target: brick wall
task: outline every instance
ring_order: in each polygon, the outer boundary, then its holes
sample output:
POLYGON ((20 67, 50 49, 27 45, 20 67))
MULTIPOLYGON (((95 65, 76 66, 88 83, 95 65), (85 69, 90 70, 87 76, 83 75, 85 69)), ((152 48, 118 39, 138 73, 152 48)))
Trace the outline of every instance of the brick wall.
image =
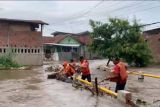
POLYGON ((7 46, 9 41, 9 45, 12 47, 41 47, 42 45, 42 37, 41 32, 35 32, 25 31, 9 32, 9 34, 6 32, 4 32, 0 30, 0 46, 7 46))
POLYGON ((155 62, 160 62, 160 33, 156 34, 144 34, 146 41, 146 43, 147 41, 152 52, 153 57, 155 62))
POLYGON ((15 31, 31 31, 30 25, 29 24, 25 24, 17 23, 18 24, 14 24, 10 25, 10 30, 15 31))
POLYGON ((31 25, 27 23, 12 23, 1 21, 0 22, 0 29, 3 31, 8 31, 8 29, 11 31, 31 31, 31 25))
POLYGON ((9 52, 13 52, 14 56, 13 60, 14 59, 17 63, 24 65, 42 65, 43 61, 42 50, 42 43, 43 45, 42 38, 42 33, 37 31, 31 31, 30 25, 26 23, 26 24, 17 23, 7 24, 9 23, 0 22, 0 56, 4 55, 9 52))

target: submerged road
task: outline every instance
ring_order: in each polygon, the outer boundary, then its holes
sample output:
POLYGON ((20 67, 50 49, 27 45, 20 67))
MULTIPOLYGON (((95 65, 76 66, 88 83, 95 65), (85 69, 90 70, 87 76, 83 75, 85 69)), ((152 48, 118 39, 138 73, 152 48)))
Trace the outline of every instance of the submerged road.
MULTIPOLYGON (((47 80, 47 73, 45 72, 45 68, 50 65, 49 64, 39 67, 35 67, 31 70, 10 70, 0 71, 0 107, 130 107, 127 105, 125 105, 121 103, 115 99, 107 95, 99 97, 93 96, 92 95, 89 91, 79 89, 75 89, 71 84, 55 80, 47 80)), ((156 106, 152 106, 150 105, 146 107, 159 107, 160 103, 158 102, 160 99, 160 90, 159 92, 160 86, 160 80, 158 79, 149 78, 145 77, 144 82, 139 82, 137 78, 139 78, 137 76, 133 75, 129 75, 129 78, 127 82, 126 90, 128 90, 133 93, 133 99, 138 98, 146 101, 151 104, 157 101, 157 103, 153 104, 156 106)), ((103 77, 104 79, 106 72, 97 70, 96 67, 99 65, 105 64, 108 61, 104 60, 94 60, 90 61, 90 66, 92 74, 92 77, 98 77, 99 82, 103 77)), ((130 70, 139 70, 144 71, 147 73, 155 74, 160 75, 159 71, 160 67, 152 67, 148 68, 143 68, 139 69, 133 68, 130 70)), ((114 83, 110 83, 106 85, 112 89, 110 90, 114 90, 115 86, 115 84, 114 83)))
MULTIPOLYGON (((92 94, 88 91, 79 89, 75 89, 71 84, 62 82, 55 80, 48 80, 46 79, 47 75, 45 71, 44 70, 47 65, 42 66, 34 68, 33 70, 14 70, 0 71, 0 107, 124 107, 124 105, 119 102, 115 99, 111 97, 106 95, 101 97, 92 96, 92 94)), ((95 65, 95 62, 91 63, 95 65)), ((93 75, 95 75, 94 72, 93 75)))

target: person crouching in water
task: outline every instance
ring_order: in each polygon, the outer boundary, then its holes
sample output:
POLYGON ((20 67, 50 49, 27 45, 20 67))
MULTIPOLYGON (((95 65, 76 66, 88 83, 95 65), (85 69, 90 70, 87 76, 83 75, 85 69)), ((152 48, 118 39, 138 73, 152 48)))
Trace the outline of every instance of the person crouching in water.
POLYGON ((76 68, 76 64, 74 60, 72 59, 70 59, 70 64, 74 70, 76 68))
POLYGON ((70 83, 73 75, 75 72, 74 68, 67 62, 65 60, 63 64, 63 69, 58 72, 57 75, 57 80, 61 80, 61 81, 70 83))
POLYGON ((119 58, 115 58, 114 60, 113 58, 113 62, 115 66, 114 67, 112 71, 111 71, 114 76, 112 77, 108 77, 107 80, 109 80, 113 82, 116 82, 116 86, 115 91, 116 92, 119 90, 124 90, 125 88, 125 87, 127 80, 128 76, 127 72, 127 68, 125 64, 122 62, 121 62, 119 58))
POLYGON ((89 67, 89 63, 87 59, 86 61, 83 56, 80 56, 80 64, 82 75, 81 79, 85 80, 86 79, 89 81, 87 82, 91 82, 91 76, 89 67))
POLYGON ((63 64, 64 69, 63 67, 63 71, 62 74, 66 76, 68 79, 68 77, 72 77, 75 72, 75 71, 74 67, 69 63, 65 62, 63 64))

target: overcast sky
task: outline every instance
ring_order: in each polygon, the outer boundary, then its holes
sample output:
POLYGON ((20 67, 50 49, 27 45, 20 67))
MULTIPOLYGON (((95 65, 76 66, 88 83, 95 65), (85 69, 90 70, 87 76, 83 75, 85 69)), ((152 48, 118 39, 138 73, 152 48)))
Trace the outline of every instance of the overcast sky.
MULTIPOLYGON (((131 21, 135 18, 139 20, 140 22, 144 24, 149 23, 160 21, 160 1, 102 1, 98 0, 96 1, 0 1, 0 17, 3 18, 8 18, 32 20, 36 20, 36 19, 44 21, 50 24, 50 25, 44 27, 44 35, 49 37, 51 33, 55 31, 69 32, 76 33, 85 31, 90 29, 89 23, 89 19, 91 19, 104 22, 110 17, 115 17, 123 18, 127 19, 131 21)), ((150 26, 145 29, 157 28, 155 27, 160 27, 160 24, 155 24, 157 25, 150 26)))

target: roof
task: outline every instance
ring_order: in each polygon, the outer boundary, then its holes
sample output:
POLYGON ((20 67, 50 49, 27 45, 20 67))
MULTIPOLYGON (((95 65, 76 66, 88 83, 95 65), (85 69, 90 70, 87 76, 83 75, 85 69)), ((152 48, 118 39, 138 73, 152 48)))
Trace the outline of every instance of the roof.
POLYGON ((160 28, 154 28, 156 29, 152 29, 144 31, 143 33, 152 34, 156 34, 160 33, 160 28))
POLYGON ((52 37, 43 36, 43 43, 52 43, 54 40, 54 38, 52 37))
POLYGON ((43 35, 43 43, 58 43, 62 40, 68 36, 66 35, 60 35, 62 36, 49 37, 44 37, 43 35))
MULTIPOLYGON (((59 42, 68 36, 70 36, 75 39, 79 42, 84 45, 89 45, 91 43, 91 39, 89 35, 90 35, 90 32, 88 31, 86 31, 78 33, 72 33, 62 32, 56 31, 58 32, 54 32, 51 34, 55 36, 51 38, 47 38, 51 40, 48 40, 48 44, 50 42, 54 43, 58 43, 59 42), (53 39, 55 40, 52 40, 53 39)), ((46 41, 45 43, 47 43, 46 41)))
POLYGON ((16 19, 12 19, 4 18, 0 18, 0 21, 4 21, 13 22, 20 22, 27 23, 38 24, 47 25, 49 24, 40 20, 28 20, 16 19))
POLYGON ((78 35, 80 36, 76 35, 78 36, 72 35, 61 35, 63 34, 57 36, 51 37, 43 37, 43 42, 44 44, 49 43, 56 43, 57 44, 64 39, 69 36, 70 36, 74 39, 81 43, 83 45, 89 45, 91 41, 91 39, 89 35, 78 35))
MULTIPOLYGON (((41 32, 34 32, 22 31, 24 32, 20 31, 18 32, 9 32, 11 33, 9 37, 9 45, 13 47, 38 47, 42 46, 42 43, 41 32)), ((4 32, 0 32, 0 46, 7 47, 8 43, 8 37, 5 35, 8 33, 4 32)))
POLYGON ((89 35, 91 33, 89 31, 85 31, 83 32, 77 33, 77 35, 83 35, 81 36, 85 35, 89 35))
POLYGON ((64 32, 57 31, 50 34, 55 36, 60 35, 72 35, 77 36, 81 35, 81 36, 85 35, 89 35, 91 33, 88 31, 86 31, 78 33, 74 33, 64 32))
POLYGON ((50 43, 44 43, 48 45, 49 45, 62 46, 64 46, 75 47, 79 47, 81 45, 77 44, 62 44, 50 43))
POLYGON ((55 36, 60 35, 69 35, 67 34, 72 35, 76 35, 72 33, 64 32, 57 31, 50 34, 55 36))
POLYGON ((79 36, 73 37, 82 44, 85 45, 89 45, 91 43, 91 39, 89 35, 84 35, 86 36, 79 36))

